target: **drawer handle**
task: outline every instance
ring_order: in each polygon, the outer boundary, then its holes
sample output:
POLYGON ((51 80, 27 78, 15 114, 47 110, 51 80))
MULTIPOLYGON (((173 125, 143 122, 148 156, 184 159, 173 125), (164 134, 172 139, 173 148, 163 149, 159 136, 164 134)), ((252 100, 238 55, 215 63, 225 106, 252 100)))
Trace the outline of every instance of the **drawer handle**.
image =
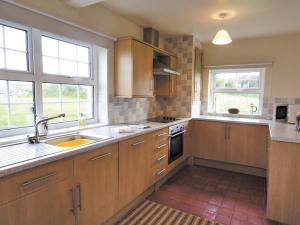
POLYGON ((158 162, 164 159, 165 157, 166 159, 166 155, 163 156, 157 159, 158 162))
POLYGON ((135 147, 144 143, 146 142, 144 141, 140 141, 138 142, 137 142, 131 145, 133 146, 131 147, 135 147))
POLYGON ((157 176, 161 176, 165 171, 166 169, 165 168, 163 169, 157 173, 157 176))
POLYGON ((76 196, 75 198, 75 193, 74 188, 71 188, 70 190, 72 202, 72 206, 71 211, 74 217, 75 215, 76 217, 76 211, 75 200, 76 196))
POLYGON ((161 133, 157 135, 157 137, 161 137, 162 136, 167 135, 167 133, 161 133))
POLYGON ((77 205, 77 206, 80 210, 81 212, 82 210, 82 200, 81 185, 79 184, 77 185, 78 193, 78 199, 79 197, 78 201, 79 201, 77 205))
POLYGON ((53 173, 50 173, 44 176, 40 177, 27 181, 26 181, 21 185, 24 187, 26 187, 38 182, 40 182, 46 180, 51 177, 55 176, 57 173, 55 172, 51 172, 53 173))
POLYGON ((109 157, 113 156, 112 155, 111 153, 108 153, 104 154, 94 157, 88 160, 93 161, 94 161, 102 159, 109 157))
POLYGON ((164 144, 159 146, 158 145, 157 149, 160 149, 168 145, 166 144, 164 144))

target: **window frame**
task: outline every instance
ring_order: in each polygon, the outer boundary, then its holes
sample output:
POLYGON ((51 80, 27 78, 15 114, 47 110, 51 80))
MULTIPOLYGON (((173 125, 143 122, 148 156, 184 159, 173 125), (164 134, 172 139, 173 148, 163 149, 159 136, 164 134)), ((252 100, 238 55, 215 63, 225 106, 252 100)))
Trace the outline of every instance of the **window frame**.
POLYGON ((223 114, 230 114, 227 112, 217 112, 215 109, 215 103, 214 94, 217 93, 235 93, 240 94, 238 93, 251 94, 259 94, 259 103, 258 112, 251 114, 250 112, 248 113, 240 113, 240 115, 255 116, 261 116, 262 114, 262 110, 264 94, 265 84, 266 68, 264 67, 245 67, 241 68, 227 68, 210 69, 209 72, 209 87, 208 108, 208 112, 210 113, 223 114), (216 78, 215 80, 216 74, 220 73, 221 72, 259 72, 260 74, 259 85, 261 86, 258 88, 216 88, 216 78))
MULTIPOLYGON (((0 69, 0 80, 32 82, 33 84, 34 101, 33 105, 35 108, 37 115, 43 115, 43 107, 42 84, 46 83, 80 85, 85 85, 92 86, 93 90, 93 118, 86 120, 88 124, 97 123, 99 122, 98 105, 99 99, 97 94, 99 85, 98 82, 99 78, 96 76, 98 69, 98 61, 97 48, 92 44, 90 44, 48 32, 0 19, 0 24, 18 29, 27 30, 28 71, 10 70, 0 69), (77 45, 89 48, 89 67, 90 77, 72 77, 63 75, 47 74, 43 74, 42 43, 42 36, 45 36, 77 45)), ((33 132, 34 130, 34 126, 28 126, 26 127, 19 127, 3 129, 0 130, 0 136, 10 136, 33 132)), ((78 120, 73 121, 59 122, 57 123, 49 124, 50 129, 58 129, 78 126, 78 120)), ((35 124, 35 117, 34 122, 35 124)))

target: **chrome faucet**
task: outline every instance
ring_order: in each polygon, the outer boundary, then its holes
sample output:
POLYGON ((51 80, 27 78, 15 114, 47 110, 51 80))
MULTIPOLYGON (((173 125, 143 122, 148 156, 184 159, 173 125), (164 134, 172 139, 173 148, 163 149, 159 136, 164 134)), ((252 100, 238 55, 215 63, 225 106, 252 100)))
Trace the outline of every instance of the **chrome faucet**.
POLYGON ((61 117, 65 117, 65 113, 52 117, 43 119, 39 121, 35 124, 35 135, 33 136, 28 136, 27 138, 29 143, 33 144, 34 143, 39 143, 41 138, 44 138, 48 135, 46 134, 40 135, 38 127, 41 124, 46 124, 44 125, 47 131, 48 129, 47 121, 48 122, 50 120, 56 119, 61 117))

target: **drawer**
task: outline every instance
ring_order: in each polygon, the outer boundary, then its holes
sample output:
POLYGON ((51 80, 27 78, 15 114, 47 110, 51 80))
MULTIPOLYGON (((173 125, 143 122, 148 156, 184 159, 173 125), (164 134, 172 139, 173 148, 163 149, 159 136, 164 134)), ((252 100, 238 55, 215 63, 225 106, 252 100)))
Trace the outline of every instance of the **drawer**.
POLYGON ((0 204, 16 199, 22 196, 46 187, 51 184, 64 180, 73 176, 73 158, 69 158, 55 162, 35 168, 13 175, 0 179, 0 193, 6 193, 4 194, 0 194, 0 204))
POLYGON ((157 181, 166 175, 168 171, 168 162, 169 161, 165 160, 160 162, 152 168, 154 180, 155 183, 157 181))
POLYGON ((159 142, 154 143, 153 150, 153 154, 156 154, 157 152, 164 151, 169 149, 169 143, 168 138, 167 140, 163 140, 159 142))
POLYGON ((153 138, 154 144, 156 144, 166 140, 168 140, 168 134, 169 136, 168 129, 169 128, 165 128, 163 129, 162 129, 158 131, 153 132, 153 138))
POLYGON ((121 142, 119 144, 120 151, 125 150, 130 150, 128 149, 136 150, 142 148, 146 148, 150 143, 149 136, 147 133, 146 135, 142 135, 132 138, 129 139, 121 142))
POLYGON ((158 164, 159 163, 163 161, 168 161, 168 149, 162 149, 164 150, 160 150, 160 151, 155 153, 154 155, 153 153, 153 159, 152 164, 153 166, 158 164))

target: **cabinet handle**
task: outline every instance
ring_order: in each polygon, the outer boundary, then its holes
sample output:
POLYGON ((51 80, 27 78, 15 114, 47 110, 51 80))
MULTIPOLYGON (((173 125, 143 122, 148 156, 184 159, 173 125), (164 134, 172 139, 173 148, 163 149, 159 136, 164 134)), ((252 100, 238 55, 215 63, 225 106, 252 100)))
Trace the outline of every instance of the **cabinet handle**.
POLYGON ((76 216, 76 212, 75 199, 75 195, 74 188, 71 188, 70 190, 71 194, 72 204, 71 213, 72 211, 73 216, 76 216))
POLYGON ((269 136, 267 134, 266 141, 266 152, 270 151, 269 150, 269 136))
POLYGON ((157 173, 157 176, 161 176, 165 171, 166 169, 165 168, 163 169, 157 173))
POLYGON ((141 144, 145 143, 145 141, 140 141, 138 142, 137 142, 133 144, 132 143, 132 147, 135 147, 141 144))
POLYGON ((163 155, 163 156, 155 160, 159 162, 160 161, 164 159, 165 157, 166 159, 166 155, 163 155))
POLYGON ((228 133, 227 131, 228 140, 230 140, 230 136, 231 130, 229 125, 228 127, 228 133))
POLYGON ((113 156, 112 155, 111 153, 108 153, 104 154, 94 157, 88 160, 90 161, 94 161, 102 159, 109 157, 113 156))
POLYGON ((159 146, 158 145, 157 149, 160 149, 168 145, 166 144, 164 144, 159 146))
POLYGON ((27 181, 26 181, 21 185, 24 187, 26 187, 38 182, 39 182, 49 179, 49 178, 54 176, 58 173, 54 172, 52 172, 44 176, 40 177, 27 181))
POLYGON ((161 137, 162 136, 167 135, 167 133, 161 133, 157 135, 157 137, 161 137))
POLYGON ((79 201, 77 205, 77 206, 80 210, 81 212, 82 210, 82 200, 81 185, 79 184, 77 185, 78 193, 78 197, 79 201))

